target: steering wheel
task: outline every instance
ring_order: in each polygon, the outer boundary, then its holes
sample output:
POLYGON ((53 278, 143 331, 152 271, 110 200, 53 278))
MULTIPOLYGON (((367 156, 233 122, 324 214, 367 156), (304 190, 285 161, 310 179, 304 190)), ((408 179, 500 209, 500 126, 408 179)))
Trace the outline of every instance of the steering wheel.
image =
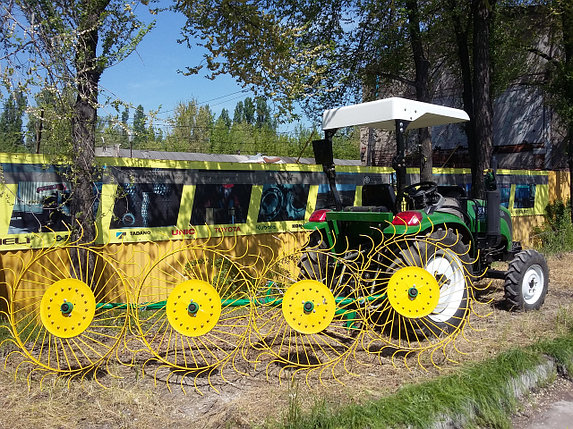
POLYGON ((415 207, 413 208, 424 208, 428 205, 435 202, 437 189, 437 183, 430 181, 424 181, 407 186, 403 191, 405 196, 407 196, 413 203, 415 207))

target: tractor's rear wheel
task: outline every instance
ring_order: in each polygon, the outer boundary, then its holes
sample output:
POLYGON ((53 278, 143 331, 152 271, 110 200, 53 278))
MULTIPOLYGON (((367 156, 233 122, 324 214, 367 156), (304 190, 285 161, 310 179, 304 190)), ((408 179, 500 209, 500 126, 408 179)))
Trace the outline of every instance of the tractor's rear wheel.
POLYGON ((393 239, 385 246, 379 249, 372 268, 378 271, 377 277, 374 282, 375 298, 369 298, 371 310, 369 320, 375 329, 390 336, 389 342, 396 348, 409 350, 426 347, 426 343, 441 342, 439 338, 453 333, 460 329, 468 319, 470 309, 469 300, 471 282, 469 278, 471 262, 468 252, 468 248, 454 231, 440 229, 425 238, 406 236, 393 239))
POLYGON ((470 285, 468 271, 471 264, 467 248, 453 231, 449 230, 445 234, 438 232, 437 236, 440 240, 439 244, 427 244, 426 254, 433 253, 424 263, 424 269, 433 275, 439 285, 439 297, 437 305, 427 317, 429 330, 435 333, 451 332, 460 327, 467 319, 469 311, 468 299, 470 285))
POLYGON ((506 301, 512 308, 526 311, 539 309, 544 302, 548 289, 548 283, 549 275, 547 263, 544 257, 538 252, 534 250, 526 250, 518 253, 510 263, 505 278, 505 297, 506 301))
POLYGON ((303 247, 304 251, 302 253, 297 267, 300 269, 299 280, 308 278, 317 279, 324 279, 327 271, 327 266, 328 260, 327 255, 330 248, 326 240, 325 233, 319 230, 311 232, 307 243, 303 247))

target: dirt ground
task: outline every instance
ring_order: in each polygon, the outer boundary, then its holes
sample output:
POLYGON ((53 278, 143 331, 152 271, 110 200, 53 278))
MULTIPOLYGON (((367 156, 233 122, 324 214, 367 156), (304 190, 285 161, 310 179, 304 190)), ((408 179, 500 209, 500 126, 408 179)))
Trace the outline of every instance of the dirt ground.
POLYGON ((179 379, 160 369, 142 376, 141 361, 129 367, 112 362, 109 373, 103 371, 98 377, 99 383, 93 379, 75 380, 56 379, 49 376, 42 380, 42 374, 18 369, 18 360, 9 358, 0 373, 0 428, 116 428, 180 427, 193 423, 205 428, 248 427, 283 418, 286 414, 290 403, 295 400, 303 410, 322 400, 335 404, 345 404, 379 398, 395 391, 402 385, 425 380, 455 371, 459 363, 484 360, 510 348, 529 344, 563 334, 573 326, 573 275, 570 265, 573 254, 549 257, 550 277, 549 293, 541 310, 525 313, 508 312, 503 307, 503 283, 497 280, 487 292, 478 297, 474 315, 455 343, 446 348, 447 361, 440 350, 434 356, 434 362, 442 368, 434 367, 428 353, 423 354, 418 366, 416 357, 406 360, 358 352, 345 365, 339 365, 334 371, 335 377, 328 373, 322 375, 321 379, 301 373, 291 379, 288 375, 278 379, 279 369, 273 366, 258 368, 246 376, 237 374, 230 366, 223 373, 224 378, 217 374, 211 377, 211 387, 205 377, 179 379))
POLYGON ((512 417, 512 424, 513 428, 534 429, 552 427, 569 427, 573 416, 573 381, 565 378, 559 378, 550 385, 535 390, 523 400, 518 412, 512 417))

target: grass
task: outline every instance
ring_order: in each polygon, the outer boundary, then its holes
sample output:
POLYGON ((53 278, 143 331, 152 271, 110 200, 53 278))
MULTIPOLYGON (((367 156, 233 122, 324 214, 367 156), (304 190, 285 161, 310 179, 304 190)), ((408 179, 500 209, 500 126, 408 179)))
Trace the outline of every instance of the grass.
POLYGON ((532 237, 540 243, 541 251, 546 254, 559 254, 573 251, 573 226, 570 222, 562 225, 559 229, 551 230, 553 229, 538 230, 532 237))
POLYGON ((534 229, 532 237, 539 247, 542 252, 546 254, 560 254, 564 252, 568 252, 573 251, 573 225, 571 221, 570 201, 565 202, 557 200, 548 204, 545 209, 545 221, 542 227, 534 229))
POLYGON ((513 379, 530 370, 542 361, 544 355, 550 356, 570 374, 573 374, 573 329, 564 336, 550 341, 542 341, 531 346, 507 351, 490 360, 466 365, 453 375, 443 376, 427 382, 405 386, 393 395, 363 404, 354 404, 337 408, 330 406, 324 400, 319 401, 306 413, 301 409, 296 392, 291 394, 289 408, 280 422, 268 424, 271 427, 288 429, 321 428, 340 428, 429 427, 447 416, 454 417, 457 423, 461 422, 463 427, 480 427, 511 428, 510 416, 516 409, 517 403, 510 386, 513 379))
POLYGON ((562 366, 568 376, 573 378, 573 334, 553 340, 547 341, 543 341, 533 346, 532 347, 539 352, 552 357, 558 365, 562 366))
POLYGON ((10 427, 15 429, 34 428, 44 429, 53 428, 71 429, 84 428, 138 428, 161 427, 180 427, 189 426, 189 419, 182 419, 179 410, 163 398, 151 396, 150 390, 138 380, 133 381, 130 386, 121 385, 119 380, 106 390, 94 383, 86 382, 80 386, 76 384, 68 386, 66 379, 52 380, 41 387, 37 383, 27 386, 26 380, 0 372, 0 394, 2 395, 0 415, 3 427, 10 421, 10 427))
MULTIPOLYGON (((39 334, 42 329, 38 323, 40 317, 34 316, 28 316, 19 321, 16 327, 20 341, 25 342, 27 339, 34 338, 39 334)), ((0 352, 13 348, 17 344, 15 338, 12 333, 10 322, 4 316, 0 321, 0 352)))
MULTIPOLYGON (((0 354, 12 349, 14 346, 14 342, 12 333, 10 328, 10 324, 4 314, 0 314, 0 354)), ((30 330, 26 330, 26 335, 30 330)))
MULTIPOLYGON (((321 398, 307 408, 303 405, 306 386, 290 388, 290 399, 281 421, 268 423, 264 427, 275 428, 343 428, 428 427, 450 415, 463 427, 483 427, 510 428, 510 415, 518 405, 511 391, 511 381, 544 360, 544 356, 549 356, 573 375, 573 317, 563 313, 560 324, 564 333, 554 340, 541 340, 533 344, 503 352, 491 359, 458 367, 454 373, 421 383, 406 385, 390 396, 358 404, 336 406, 321 398)), ((204 408, 197 406, 195 397, 157 391, 162 386, 153 386, 153 380, 146 378, 108 380, 111 388, 104 390, 87 381, 82 385, 65 386, 65 379, 41 387, 34 383, 26 388, 26 381, 20 377, 10 379, 9 373, 4 371, 0 375, 3 411, 0 417, 16 419, 12 427, 127 427, 151 427, 156 426, 181 427, 193 422, 204 408), (69 414, 71 409, 82 409, 81 413, 69 414)), ((230 427, 252 427, 248 422, 233 419, 232 415, 226 414, 220 417, 230 427)))

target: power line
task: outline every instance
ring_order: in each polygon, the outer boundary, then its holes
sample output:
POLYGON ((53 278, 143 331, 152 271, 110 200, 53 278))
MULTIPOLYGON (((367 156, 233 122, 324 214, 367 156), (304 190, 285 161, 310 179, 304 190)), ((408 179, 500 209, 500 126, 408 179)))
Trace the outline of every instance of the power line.
POLYGON ((213 98, 212 99, 200 102, 197 103, 199 104, 206 104, 212 101, 231 96, 235 96, 234 95, 248 92, 248 90, 244 89, 237 91, 230 94, 217 97, 213 98))
MULTIPOLYGON (((245 89, 242 89, 229 94, 222 95, 214 98, 203 101, 189 100, 188 103, 194 101, 195 101, 198 106, 203 106, 209 104, 210 102, 234 96, 240 94, 248 93, 249 91, 245 89)), ((238 97, 234 97, 228 100, 213 104, 213 106, 219 105, 228 102, 241 98, 239 95, 238 97)), ((167 110, 160 110, 157 115, 161 114, 170 113, 175 111, 175 108, 167 110)), ((185 102, 180 102, 183 104, 185 102)))

